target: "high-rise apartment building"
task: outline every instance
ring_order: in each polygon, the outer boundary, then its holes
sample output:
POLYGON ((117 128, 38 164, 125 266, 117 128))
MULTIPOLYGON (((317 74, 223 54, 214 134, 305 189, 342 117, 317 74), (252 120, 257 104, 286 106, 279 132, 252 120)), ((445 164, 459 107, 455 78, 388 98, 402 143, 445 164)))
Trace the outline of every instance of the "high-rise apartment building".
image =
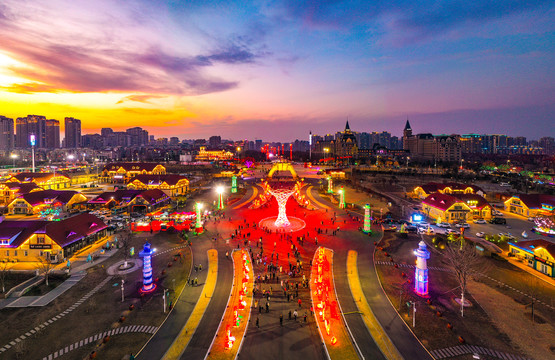
POLYGON ((58 120, 53 119, 45 120, 45 148, 51 149, 55 149, 60 147, 60 124, 58 120))
POLYGON ((149 140, 149 138, 148 131, 141 129, 143 128, 137 127, 133 127, 135 128, 130 128, 126 130, 126 133, 130 135, 131 139, 131 146, 143 146, 148 144, 149 140))
POLYGON ((70 117, 65 117, 65 148, 77 148, 81 147, 81 120, 70 117))
POLYGON ((555 139, 552 137, 543 137, 541 138, 540 138, 538 143, 541 148, 543 148, 543 153, 547 155, 550 155, 555 154, 555 139))
POLYGON ((26 117, 16 118, 16 148, 30 148, 30 135, 35 135, 36 143, 37 148, 46 148, 46 120, 45 116, 33 115, 29 115, 26 117))
POLYGON ((14 121, 12 118, 8 118, 0 115, 0 150, 6 150, 8 151, 14 149, 14 139, 15 141, 14 132, 14 121))

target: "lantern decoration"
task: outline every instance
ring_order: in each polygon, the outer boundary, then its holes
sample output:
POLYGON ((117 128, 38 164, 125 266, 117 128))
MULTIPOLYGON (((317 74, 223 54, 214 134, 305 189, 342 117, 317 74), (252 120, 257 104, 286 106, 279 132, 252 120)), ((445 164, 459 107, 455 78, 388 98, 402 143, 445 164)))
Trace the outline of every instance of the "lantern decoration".
POLYGON ((203 232, 202 221, 202 216, 201 211, 202 207, 202 203, 197 203, 195 204, 196 216, 195 230, 197 233, 201 233, 203 232))
POLYGON ((332 192, 333 194, 333 181, 331 176, 328 176, 327 178, 328 182, 328 186, 327 193, 331 194, 332 192))

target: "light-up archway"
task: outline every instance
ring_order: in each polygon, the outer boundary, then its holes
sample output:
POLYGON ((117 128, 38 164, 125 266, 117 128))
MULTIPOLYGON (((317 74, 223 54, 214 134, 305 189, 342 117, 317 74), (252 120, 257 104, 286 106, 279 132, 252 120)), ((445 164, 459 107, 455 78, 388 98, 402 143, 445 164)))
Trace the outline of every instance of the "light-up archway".
POLYGON ((268 178, 272 178, 273 174, 277 171, 289 171, 294 179, 297 179, 298 177, 296 172, 291 164, 286 162, 281 162, 274 164, 268 175, 268 178))

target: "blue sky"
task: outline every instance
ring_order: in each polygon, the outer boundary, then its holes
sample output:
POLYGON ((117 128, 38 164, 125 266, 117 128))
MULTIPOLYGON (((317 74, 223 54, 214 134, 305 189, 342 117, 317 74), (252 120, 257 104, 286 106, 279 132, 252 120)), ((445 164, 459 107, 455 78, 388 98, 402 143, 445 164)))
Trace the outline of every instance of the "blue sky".
POLYGON ((554 136, 555 94, 554 84, 555 8, 553 1, 243 1, 239 2, 197 1, 46 1, 6 0, 0 6, 0 95, 2 115, 17 117, 32 113, 60 119, 66 116, 82 118, 84 132, 98 132, 100 127, 126 128, 140 125, 156 135, 195 138, 217 134, 229 138, 259 138, 284 141, 305 137, 309 130, 322 134, 342 129, 347 116, 354 131, 390 131, 399 136, 408 116, 415 132, 452 133, 504 133, 529 137, 554 136))

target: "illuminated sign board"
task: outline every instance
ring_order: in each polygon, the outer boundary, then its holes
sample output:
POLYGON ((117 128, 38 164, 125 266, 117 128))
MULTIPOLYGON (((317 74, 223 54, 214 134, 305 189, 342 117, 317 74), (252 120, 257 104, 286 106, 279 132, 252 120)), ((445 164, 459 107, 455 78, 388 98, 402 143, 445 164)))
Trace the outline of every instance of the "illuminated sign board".
POLYGON ((31 249, 51 249, 52 247, 52 245, 50 244, 30 244, 29 247, 31 249))
POLYGON ((30 142, 31 146, 35 146, 36 144, 36 138, 34 134, 31 134, 30 137, 30 142))
POLYGON ((423 216, 420 214, 412 214, 411 219, 412 217, 412 222, 421 222, 423 220, 423 216))

